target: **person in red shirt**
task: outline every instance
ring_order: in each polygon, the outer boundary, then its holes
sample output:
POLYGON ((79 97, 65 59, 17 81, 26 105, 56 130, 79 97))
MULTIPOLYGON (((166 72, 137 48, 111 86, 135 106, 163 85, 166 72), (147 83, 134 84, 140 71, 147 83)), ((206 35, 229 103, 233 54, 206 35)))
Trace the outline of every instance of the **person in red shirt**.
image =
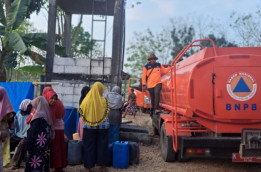
POLYGON ((51 149, 50 153, 51 155, 50 164, 51 168, 55 168, 55 172, 62 172, 64 167, 65 169, 67 165, 66 144, 65 146, 64 131, 64 125, 63 118, 65 114, 65 109, 63 104, 59 98, 58 97, 57 93, 50 87, 45 87, 43 91, 43 95, 46 99, 48 101, 52 119, 55 132, 55 136, 53 140, 51 142, 51 149))
POLYGON ((162 88, 161 75, 166 73, 168 72, 170 68, 169 67, 165 68, 159 63, 155 61, 158 59, 155 55, 156 54, 150 54, 149 58, 148 56, 148 60, 149 62, 143 67, 142 80, 142 84, 144 89, 148 89, 151 99, 151 113, 150 115, 152 116, 158 108, 159 104, 161 88, 162 88))

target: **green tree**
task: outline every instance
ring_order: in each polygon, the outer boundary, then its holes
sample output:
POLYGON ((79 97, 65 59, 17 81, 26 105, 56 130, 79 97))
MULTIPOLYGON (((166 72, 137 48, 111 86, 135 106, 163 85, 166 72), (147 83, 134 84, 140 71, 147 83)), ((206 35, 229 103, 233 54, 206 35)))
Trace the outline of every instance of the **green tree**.
MULTIPOLYGON (((26 18, 30 18, 30 15, 34 12, 36 12, 38 14, 43 6, 49 1, 47 0, 31 0, 29 3, 27 11, 25 16, 26 18)), ((3 1, 7 10, 8 13, 8 9, 11 5, 11 3, 15 0, 0 0, 3 1)))
POLYGON ((95 43, 95 42, 91 40, 91 36, 89 32, 84 31, 84 28, 80 26, 81 27, 73 27, 72 30, 72 35, 76 34, 77 35, 73 36, 71 52, 72 56, 77 57, 84 57, 89 56, 90 50, 94 47, 95 43), (75 30, 78 29, 77 31, 75 30))
POLYGON ((254 13, 245 15, 241 15, 236 13, 232 13, 230 17, 235 21, 229 25, 235 31, 236 35, 240 40, 239 44, 242 46, 260 46, 261 42, 261 11, 259 10, 254 13))
MULTIPOLYGON (((13 68, 16 66, 18 57, 22 57, 24 55, 29 56, 37 62, 35 63, 44 64, 45 59, 39 54, 31 50, 32 46, 45 50, 47 43, 46 38, 46 34, 40 33, 21 34, 22 30, 18 27, 23 27, 22 23, 23 23, 26 15, 28 7, 30 3, 30 0, 14 0, 9 8, 5 0, 6 11, 5 15, 4 8, 4 4, 2 0, 0 2, 0 44, 1 42, 0 49, 0 81, 5 83, 6 79, 6 70, 9 68, 13 68)), ((56 53, 58 52, 63 53, 63 47, 57 47, 56 53)))
MULTIPOLYGON (((184 25, 181 27, 177 25, 176 27, 173 27, 173 29, 171 33, 171 35, 173 42, 174 45, 171 53, 173 57, 177 57, 176 56, 183 48, 184 47, 189 44, 196 39, 195 37, 195 33, 198 32, 192 25, 188 26, 184 25)), ((203 38, 208 38, 212 39, 217 47, 237 47, 237 44, 230 42, 226 39, 224 35, 218 36, 217 36, 212 33, 205 36, 202 35, 203 38)), ((193 54, 200 49, 196 48, 191 48, 184 54, 183 59, 193 54)), ((204 47, 212 47, 212 46, 211 42, 208 41, 200 42, 200 44, 204 47)))
MULTIPOLYGON (((217 37, 213 34, 210 34, 206 37, 212 39, 214 42, 217 48, 218 47, 237 47, 237 44, 229 42, 228 39, 227 41, 224 35, 220 36, 222 37, 217 37)), ((201 45, 203 45, 203 47, 212 47, 212 46, 211 42, 207 41, 203 42, 201 42, 201 45)))
POLYGON ((151 29, 147 29, 145 33, 139 33, 135 32, 133 36, 133 41, 127 49, 126 53, 128 54, 127 63, 123 66, 129 69, 132 74, 132 76, 139 76, 141 75, 143 66, 148 62, 147 59, 150 53, 155 53, 161 63, 166 63, 168 58, 171 56, 169 54, 172 46, 168 30, 164 29, 161 33, 157 34, 152 33, 151 29))
MULTIPOLYGON (((173 41, 173 45, 171 55, 174 57, 178 56, 177 55, 183 48, 184 47, 190 43, 194 40, 195 32, 195 30, 191 24, 190 26, 178 27, 173 26, 173 28, 171 32, 171 37, 173 41)), ((187 57, 195 52, 193 50, 192 48, 191 51, 186 52, 184 56, 187 57)))
POLYGON ((33 12, 37 12, 35 13, 38 14, 43 6, 49 1, 47 0, 31 0, 29 5, 28 8, 26 15, 26 18, 30 18, 30 16, 33 12))

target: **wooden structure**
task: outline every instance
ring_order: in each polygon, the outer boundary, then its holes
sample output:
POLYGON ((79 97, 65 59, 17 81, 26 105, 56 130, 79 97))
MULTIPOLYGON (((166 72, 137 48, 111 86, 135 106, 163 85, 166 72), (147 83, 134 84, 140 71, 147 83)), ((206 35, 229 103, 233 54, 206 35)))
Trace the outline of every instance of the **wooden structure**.
MULTIPOLYGON (((48 42, 47 46, 46 69, 46 81, 50 81, 58 79, 70 79, 81 78, 81 80, 90 82, 92 80, 98 77, 90 76, 92 75, 91 71, 88 76, 82 77, 80 73, 78 76, 67 74, 53 74, 53 68, 55 52, 55 38, 57 7, 58 5, 66 13, 65 20, 64 43, 67 57, 70 53, 71 45, 71 34, 71 24, 72 14, 97 15, 109 16, 113 16, 114 18, 113 22, 112 55, 111 63, 113 67, 110 72, 110 76, 106 78, 106 82, 112 85, 121 85, 122 72, 124 56, 124 45, 125 23, 125 11, 124 0, 49 0, 48 28, 48 36, 47 38, 48 42)), ((104 76, 102 76, 102 81, 104 81, 104 76)), ((102 63, 105 63, 104 58, 102 63)), ((92 61, 92 59, 89 60, 92 61)))

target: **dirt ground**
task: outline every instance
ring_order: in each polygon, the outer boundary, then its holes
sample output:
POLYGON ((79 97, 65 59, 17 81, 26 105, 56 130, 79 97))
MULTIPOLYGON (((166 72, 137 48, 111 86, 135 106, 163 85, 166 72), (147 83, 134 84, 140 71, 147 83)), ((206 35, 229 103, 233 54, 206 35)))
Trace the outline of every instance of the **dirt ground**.
MULTIPOLYGON (((193 159, 187 162, 176 162, 168 163, 163 161, 161 157, 160 149, 159 136, 153 136, 153 141, 152 145, 148 146, 147 145, 139 144, 140 148, 140 163, 136 165, 131 165, 126 169, 116 169, 112 167, 107 168, 108 172, 115 172, 113 171, 120 172, 171 172, 175 171, 180 172, 257 172, 261 171, 261 164, 239 163, 232 163, 231 160, 211 159, 193 159)), ((139 112, 134 120, 132 116, 126 116, 125 120, 131 120, 132 124, 145 126, 149 127, 152 132, 151 123, 151 119, 148 114, 144 114, 139 112)), ((70 165, 63 171, 68 172, 80 172, 84 170, 83 165, 71 166, 70 165)), ((21 168, 18 170, 14 170, 14 172, 21 172, 24 170, 21 168)), ((96 172, 100 171, 96 167, 91 171, 96 172)), ((5 171, 12 171, 9 169, 5 169, 5 171)))

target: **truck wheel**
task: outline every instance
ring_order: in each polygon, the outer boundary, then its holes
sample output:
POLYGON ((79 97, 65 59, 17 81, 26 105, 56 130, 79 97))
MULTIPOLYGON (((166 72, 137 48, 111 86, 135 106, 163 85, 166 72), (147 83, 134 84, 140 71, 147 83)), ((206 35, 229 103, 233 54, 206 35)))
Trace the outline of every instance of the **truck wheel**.
POLYGON ((161 128, 160 139, 161 153, 162 157, 165 162, 171 162, 175 161, 176 155, 175 151, 173 149, 172 142, 172 138, 171 136, 167 136, 166 133, 165 124, 164 122, 161 128))

